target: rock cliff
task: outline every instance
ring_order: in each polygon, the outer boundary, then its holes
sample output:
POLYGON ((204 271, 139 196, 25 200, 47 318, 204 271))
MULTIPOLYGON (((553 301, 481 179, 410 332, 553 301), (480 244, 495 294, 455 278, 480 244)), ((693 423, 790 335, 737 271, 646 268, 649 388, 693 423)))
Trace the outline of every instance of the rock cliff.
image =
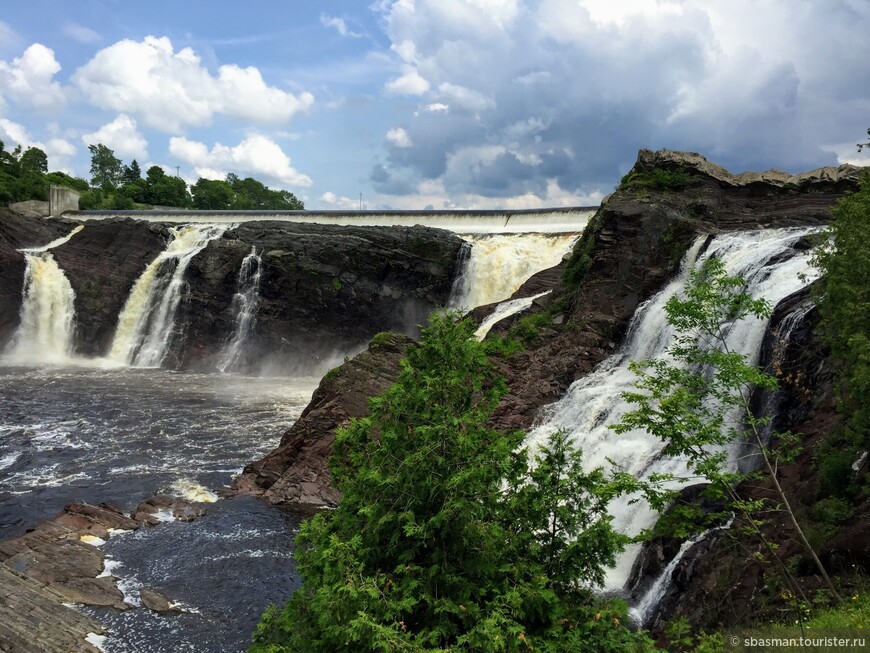
MULTIPOLYGON (((640 151, 637 162, 615 193, 606 199, 561 269, 540 275, 517 294, 525 297, 553 287, 553 293, 536 301, 529 310, 498 323, 490 334, 523 339, 525 350, 496 361, 511 390, 493 414, 493 425, 502 428, 528 428, 540 408, 558 399, 573 381, 588 373, 617 347, 638 304, 657 292, 678 265, 683 253, 698 234, 772 227, 824 224, 830 217, 830 206, 847 191, 855 188, 862 170, 853 166, 821 169, 797 176, 775 171, 734 175, 694 153, 640 151), (534 317, 532 332, 514 326, 528 315, 534 317)), ((312 453, 326 457, 338 420, 316 423, 311 409, 292 428, 294 444, 286 436, 279 451, 247 467, 239 487, 261 493, 267 490, 270 501, 292 505, 333 505, 336 497, 326 489, 330 481, 325 463, 312 459, 312 453), (308 479, 305 502, 297 490, 285 492, 274 482, 289 471, 295 480, 307 465, 319 471, 308 479), (305 459, 297 461, 295 451, 306 451, 305 459)), ((377 354, 378 370, 369 389, 354 386, 354 394, 374 394, 384 387, 391 370, 396 369, 402 348, 377 354)), ((356 377, 355 360, 338 369, 330 386, 330 401, 341 404, 341 379, 356 377)), ((316 394, 309 409, 324 400, 316 394)), ((482 319, 487 310, 479 309, 474 316, 482 319)))
MULTIPOLYGON (((433 308, 447 303, 462 240, 449 232, 426 228, 345 227, 271 222, 249 222, 223 233, 194 258, 184 275, 187 286, 164 367, 213 369, 220 352, 234 332, 233 304, 240 264, 255 246, 262 257, 262 274, 256 323, 245 361, 249 367, 321 373, 329 356, 360 350, 378 331, 391 330, 412 334, 433 308)), ((84 222, 85 228, 51 252, 75 290, 75 353, 89 357, 105 355, 111 346, 119 314, 133 286, 148 264, 167 247, 170 225, 123 218, 84 222)), ((25 265, 20 247, 44 245, 70 232, 78 223, 68 220, 29 218, 5 211, 0 218, 0 348, 18 325, 25 265)))

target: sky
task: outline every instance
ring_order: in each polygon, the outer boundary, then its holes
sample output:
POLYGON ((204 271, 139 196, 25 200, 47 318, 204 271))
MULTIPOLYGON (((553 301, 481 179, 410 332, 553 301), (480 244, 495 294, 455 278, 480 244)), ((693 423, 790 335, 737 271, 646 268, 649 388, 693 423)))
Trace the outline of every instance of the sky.
POLYGON ((870 124, 870 0, 298 0, 188 0, 133 2, 122 0, 4 0, 0 14, 0 136, 7 148, 37 146, 48 153, 50 168, 88 177, 90 143, 106 144, 126 163, 135 158, 143 170, 156 164, 192 183, 200 177, 252 176, 275 188, 293 191, 309 209, 509 209, 596 205, 631 167, 640 148, 696 151, 734 172, 775 168, 794 173, 843 162, 870 165, 870 152, 856 152, 870 124))

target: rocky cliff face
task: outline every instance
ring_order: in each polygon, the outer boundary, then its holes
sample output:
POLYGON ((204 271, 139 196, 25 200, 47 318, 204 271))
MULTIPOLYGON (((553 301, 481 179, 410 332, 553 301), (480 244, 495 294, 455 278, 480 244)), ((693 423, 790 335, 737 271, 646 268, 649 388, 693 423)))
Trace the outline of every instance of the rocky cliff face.
MULTIPOLYGON (((187 285, 165 366, 212 369, 224 345, 232 337, 234 325, 233 303, 241 261, 256 247, 262 258, 260 295, 253 337, 246 350, 250 367, 267 366, 284 371, 291 366, 304 373, 321 368, 330 355, 361 349, 376 332, 390 330, 411 333, 433 308, 447 303, 462 240, 449 232, 426 228, 343 227, 251 221, 224 233, 193 259, 184 278, 187 285)), ((85 356, 104 356, 110 348, 119 314, 134 284, 149 263, 167 247, 170 225, 117 218, 85 222, 85 228, 52 252, 75 292, 76 353, 85 356)), ((67 220, 29 218, 5 212, 0 221, 0 345, 8 339, 17 325, 22 296, 24 257, 17 248, 43 245, 70 232, 77 223, 67 220)))
POLYGON ((388 330, 412 334, 434 308, 447 303, 463 240, 448 232, 422 227, 344 227, 310 224, 251 222, 225 233, 221 239, 212 242, 188 269, 189 297, 184 307, 187 326, 186 346, 173 349, 184 366, 211 363, 220 346, 232 332, 234 318, 231 307, 241 261, 255 246, 262 256, 260 290, 254 338, 247 348, 250 361, 282 362, 305 374, 323 368, 332 355, 363 349, 376 332, 388 330))
MULTIPOLYGON (((855 188, 861 170, 851 166, 823 169, 796 176, 774 171, 733 175, 695 153, 641 151, 637 162, 620 187, 601 207, 560 272, 540 275, 517 294, 528 297, 556 284, 551 295, 537 300, 528 311, 498 323, 490 334, 522 338, 526 350, 496 361, 510 389, 493 416, 494 425, 501 428, 528 428, 541 407, 558 399, 572 382, 589 372, 615 349, 639 303, 653 295, 676 269, 685 250, 698 234, 772 227, 824 224, 830 217, 830 207, 845 191, 855 188), (537 316, 533 333, 513 327, 527 315, 537 316)), ((271 471, 263 475, 264 460, 251 465, 241 484, 261 492, 295 464, 295 453, 286 448, 280 457, 267 458, 271 471)), ((305 442, 299 446, 309 451, 318 438, 330 443, 334 426, 312 424, 306 414, 294 426, 305 442)), ((298 504, 298 492, 285 493, 270 489, 270 500, 298 504)), ((399 350, 382 355, 380 370, 394 369, 401 354, 399 350)), ((383 387, 383 372, 368 390, 373 395, 383 387)), ((332 505, 334 498, 321 490, 310 494, 325 497, 323 505, 332 505)), ((318 474, 316 483, 328 486, 328 474, 318 474)), ((475 311, 475 317, 484 317, 486 309, 475 311)))

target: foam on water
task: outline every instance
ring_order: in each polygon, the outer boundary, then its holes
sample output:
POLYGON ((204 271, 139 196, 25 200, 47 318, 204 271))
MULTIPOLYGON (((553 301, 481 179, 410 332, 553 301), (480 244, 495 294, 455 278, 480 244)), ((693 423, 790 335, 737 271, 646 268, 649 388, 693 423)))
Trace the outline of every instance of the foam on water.
POLYGON ((172 494, 177 495, 191 502, 208 503, 213 503, 219 499, 218 495, 197 482, 187 478, 175 481, 172 486, 173 490, 172 494))

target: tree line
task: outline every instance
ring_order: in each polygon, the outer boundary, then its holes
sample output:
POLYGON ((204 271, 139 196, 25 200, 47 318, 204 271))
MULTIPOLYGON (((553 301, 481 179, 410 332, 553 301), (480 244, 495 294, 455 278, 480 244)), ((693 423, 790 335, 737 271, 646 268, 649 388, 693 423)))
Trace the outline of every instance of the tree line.
POLYGON ((190 187, 181 177, 169 175, 159 166, 150 166, 143 176, 139 163, 134 158, 128 165, 115 155, 113 150, 102 144, 88 145, 91 156, 90 181, 57 171, 49 172, 47 155, 40 148, 32 147, 23 150, 19 145, 10 152, 0 140, 0 203, 5 204, 33 199, 47 201, 50 185, 64 186, 80 192, 80 209, 126 209, 149 208, 153 206, 207 210, 304 210, 304 204, 290 191, 272 189, 252 177, 241 178, 232 172, 223 181, 201 178, 190 187))

